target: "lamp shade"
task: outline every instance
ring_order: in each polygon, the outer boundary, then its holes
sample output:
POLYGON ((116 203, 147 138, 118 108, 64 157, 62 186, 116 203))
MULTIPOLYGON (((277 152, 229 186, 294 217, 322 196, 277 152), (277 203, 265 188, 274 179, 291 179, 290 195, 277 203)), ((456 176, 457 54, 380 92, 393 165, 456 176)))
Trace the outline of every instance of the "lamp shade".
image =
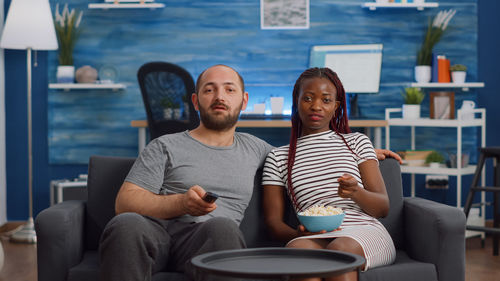
POLYGON ((0 48, 13 49, 26 49, 30 48, 34 50, 56 50, 58 46, 50 5, 48 0, 12 0, 7 16, 0 44, 0 48))

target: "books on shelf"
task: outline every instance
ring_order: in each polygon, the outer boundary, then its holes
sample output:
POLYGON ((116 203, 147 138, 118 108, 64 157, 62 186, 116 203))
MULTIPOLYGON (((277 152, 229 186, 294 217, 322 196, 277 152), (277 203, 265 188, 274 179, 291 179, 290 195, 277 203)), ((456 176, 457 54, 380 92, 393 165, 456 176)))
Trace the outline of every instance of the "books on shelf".
POLYGON ((451 82, 450 73, 450 61, 443 55, 439 55, 438 57, 437 55, 438 73, 438 82, 441 83, 447 83, 451 82))
POLYGON ((437 60, 438 55, 433 53, 432 56, 431 73, 431 82, 438 82, 438 58, 437 60))

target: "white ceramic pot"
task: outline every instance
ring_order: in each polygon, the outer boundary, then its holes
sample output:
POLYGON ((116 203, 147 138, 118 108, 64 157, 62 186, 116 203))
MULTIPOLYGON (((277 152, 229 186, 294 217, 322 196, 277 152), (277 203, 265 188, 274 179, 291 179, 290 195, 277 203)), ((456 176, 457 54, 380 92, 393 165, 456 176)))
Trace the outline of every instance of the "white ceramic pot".
POLYGON ((404 119, 419 119, 420 117, 420 105, 408 104, 403 104, 402 111, 403 120, 404 119))
POLYGON ((464 71, 452 71, 451 74, 453 83, 465 83, 466 76, 466 72, 464 71))
POLYGON ((58 66, 56 76, 58 84, 59 83, 72 83, 74 82, 75 74, 75 67, 73 66, 58 66))
POLYGON ((389 0, 376 0, 376 3, 381 3, 382 4, 389 3, 389 0))
POLYGON ((438 168, 440 167, 440 163, 438 162, 431 162, 430 164, 429 162, 429 167, 432 168, 438 168))
POLYGON ((180 108, 174 108, 173 111, 173 119, 178 120, 180 120, 182 116, 182 112, 180 108))
POLYGON ((425 65, 417 65, 414 70, 415 72, 415 80, 418 82, 423 83, 427 83, 431 81, 431 66, 425 65))
POLYGON ((425 0, 414 0, 413 3, 417 4, 421 4, 425 3, 425 0))
POLYGON ((271 106, 271 110, 272 114, 283 114, 283 111, 284 97, 271 97, 270 100, 271 106))
POLYGON ((264 114, 265 112, 265 103, 260 103, 258 104, 254 104, 253 108, 254 108, 253 112, 256 114, 264 114))
POLYGON ((165 108, 163 111, 163 115, 164 119, 168 120, 172 119, 173 111, 173 109, 171 108, 165 108))

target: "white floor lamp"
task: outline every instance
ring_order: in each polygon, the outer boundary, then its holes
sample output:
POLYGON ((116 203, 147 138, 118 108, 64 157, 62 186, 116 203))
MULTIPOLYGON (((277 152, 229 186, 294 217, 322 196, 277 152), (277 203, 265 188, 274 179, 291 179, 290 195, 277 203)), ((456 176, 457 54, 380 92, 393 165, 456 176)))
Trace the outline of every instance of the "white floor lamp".
POLYGON ((53 20, 48 0, 12 0, 7 16, 0 44, 0 48, 27 50, 27 103, 28 125, 28 158, 29 165, 28 169, 29 177, 29 219, 22 229, 18 231, 11 236, 11 241, 17 242, 36 243, 36 235, 33 222, 33 172, 32 149, 32 87, 31 54, 32 50, 56 50, 58 46, 53 20))

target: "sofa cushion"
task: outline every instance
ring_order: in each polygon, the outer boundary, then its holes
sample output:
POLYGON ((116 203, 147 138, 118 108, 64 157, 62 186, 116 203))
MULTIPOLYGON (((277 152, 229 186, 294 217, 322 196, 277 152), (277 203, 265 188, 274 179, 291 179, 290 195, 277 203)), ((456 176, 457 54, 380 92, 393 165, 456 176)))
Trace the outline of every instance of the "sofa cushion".
POLYGON ((437 281, 437 272, 434 264, 419 262, 412 259, 403 251, 397 249, 395 264, 374 268, 360 274, 359 281, 373 281, 394 280, 417 281, 437 281))
POLYGON ((85 252, 81 262, 77 265, 73 267, 69 270, 68 277, 67 281, 78 281, 95 280, 99 280, 99 272, 98 251, 88 251, 85 252))

